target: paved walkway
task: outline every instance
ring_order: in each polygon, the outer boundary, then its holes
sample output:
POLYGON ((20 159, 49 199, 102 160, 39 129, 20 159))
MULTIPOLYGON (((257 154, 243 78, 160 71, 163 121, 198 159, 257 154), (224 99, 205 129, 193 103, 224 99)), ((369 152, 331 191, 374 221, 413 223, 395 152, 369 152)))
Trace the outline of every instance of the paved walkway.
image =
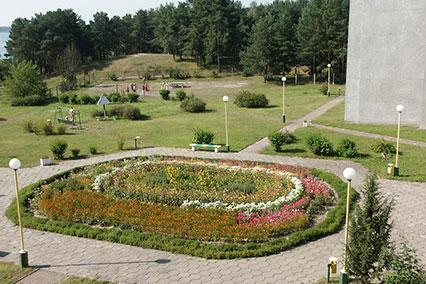
MULTIPOLYGON (((231 260, 210 260, 167 252, 57 234, 25 229, 25 238, 31 264, 45 270, 63 274, 102 279, 122 283, 308 283, 325 276, 327 259, 331 256, 341 257, 343 234, 340 232, 296 248, 266 257, 231 260)), ((141 155, 175 155, 192 157, 219 158, 273 162, 319 168, 330 171, 341 177, 342 170, 350 165, 359 173, 353 184, 358 188, 368 170, 358 164, 348 161, 338 161, 294 158, 246 153, 222 153, 194 152, 183 149, 161 148, 152 148, 135 151, 123 152, 76 161, 67 161, 57 165, 45 168, 38 167, 19 170, 19 176, 21 187, 67 169, 82 165, 86 165, 108 160, 141 155)), ((404 235, 417 250, 423 264, 426 264, 426 220, 426 207, 424 203, 426 196, 425 184, 385 180, 381 180, 385 192, 396 198, 396 206, 393 215, 395 226, 395 235, 404 235)), ((16 261, 18 257, 19 244, 17 228, 5 216, 0 216, 0 256, 0 260, 9 261, 16 261)), ((11 170, 1 168, 0 173, 0 211, 4 211, 14 197, 14 188, 11 170)))
MULTIPOLYGON (((292 132, 299 128, 303 126, 303 121, 308 121, 308 122, 312 121, 321 116, 328 111, 343 101, 344 101, 344 96, 339 96, 325 104, 321 106, 312 112, 299 119, 291 121, 284 127, 279 131, 283 132, 287 131, 292 132)), ((269 144, 268 138, 266 137, 262 139, 240 151, 240 153, 261 153, 263 149, 265 149, 269 144)))
MULTIPOLYGON (((354 130, 335 127, 318 124, 312 123, 311 125, 316 128, 328 130, 339 133, 352 135, 357 136, 366 137, 370 138, 383 139, 387 141, 395 142, 397 141, 396 137, 394 137, 383 135, 365 132, 354 130)), ((426 142, 417 141, 401 138, 400 141, 403 144, 417 146, 426 148, 426 142)))

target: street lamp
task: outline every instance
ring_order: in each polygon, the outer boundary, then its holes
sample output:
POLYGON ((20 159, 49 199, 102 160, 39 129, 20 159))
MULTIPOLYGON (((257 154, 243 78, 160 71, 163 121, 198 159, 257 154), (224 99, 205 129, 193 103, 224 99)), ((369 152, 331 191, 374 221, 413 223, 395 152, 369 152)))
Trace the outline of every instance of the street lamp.
POLYGON ((229 98, 228 96, 224 96, 223 98, 225 113, 225 126, 226 144, 226 148, 228 153, 230 150, 229 142, 228 129, 228 122, 227 105, 228 100, 229 102, 229 98))
POLYGON ((399 154, 400 136, 401 119, 401 115, 404 110, 404 106, 402 105, 398 105, 396 108, 396 109, 398 113, 398 119, 397 134, 397 138, 396 155, 396 159, 395 163, 394 172, 393 171, 394 176, 399 176, 399 154))
POLYGON ((286 121, 285 110, 285 89, 286 77, 284 76, 281 78, 282 82, 283 89, 282 102, 282 115, 283 123, 287 122, 286 121))
POLYGON ((347 262, 348 240, 348 234, 349 218, 350 198, 351 184, 352 180, 356 177, 356 172, 353 168, 349 167, 343 171, 343 175, 346 180, 348 181, 347 191, 346 212, 345 228, 344 243, 344 266, 340 274, 340 279, 339 283, 344 284, 348 283, 347 266, 347 262))
POLYGON ((331 66, 333 66, 329 63, 328 65, 327 63, 328 73, 328 84, 327 95, 330 96, 330 76, 331 66))
POLYGON ((138 140, 142 139, 141 138, 140 136, 136 136, 134 139, 135 150, 139 149, 138 148, 138 140))
POLYGON ((13 170, 14 170, 15 183, 16 193, 16 198, 17 210, 19 227, 20 235, 20 266, 24 268, 29 266, 28 265, 28 253, 25 249, 24 244, 23 231, 21 219, 20 208, 19 195, 18 176, 17 172, 20 167, 21 167, 21 163, 19 159, 14 158, 9 161, 9 167, 13 170))

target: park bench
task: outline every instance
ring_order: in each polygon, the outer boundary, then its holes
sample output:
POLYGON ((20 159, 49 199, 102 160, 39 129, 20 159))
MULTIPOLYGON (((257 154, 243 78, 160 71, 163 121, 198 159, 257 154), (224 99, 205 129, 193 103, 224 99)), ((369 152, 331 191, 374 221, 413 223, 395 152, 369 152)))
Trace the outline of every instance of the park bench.
POLYGON ((191 83, 187 82, 171 82, 170 85, 172 88, 189 88, 191 87, 191 83))
POLYGON ((194 143, 189 145, 191 147, 192 151, 196 151, 197 148, 203 148, 210 149, 214 149, 214 152, 217 153, 218 153, 220 147, 221 149, 221 145, 209 144, 196 144, 194 143))

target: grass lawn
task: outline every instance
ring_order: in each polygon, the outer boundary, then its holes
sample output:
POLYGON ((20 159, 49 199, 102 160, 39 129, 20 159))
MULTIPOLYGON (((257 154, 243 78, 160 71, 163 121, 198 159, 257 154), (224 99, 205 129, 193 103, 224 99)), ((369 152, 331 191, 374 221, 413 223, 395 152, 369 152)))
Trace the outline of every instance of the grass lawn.
POLYGON ((27 275, 33 270, 29 268, 23 269, 22 269, 17 265, 14 264, 10 262, 0 262, 0 283, 5 284, 14 283, 18 280, 27 275))
MULTIPOLYGON (((317 123, 330 126, 361 131, 384 135, 389 136, 396 136, 397 130, 397 125, 385 125, 363 124, 357 124, 349 123, 344 121, 344 103, 341 103, 314 121, 317 123)), ((422 130, 415 127, 403 126, 401 129, 401 138, 403 138, 418 141, 426 142, 426 130, 422 130)), ((394 114, 395 118, 395 121, 397 121, 397 115, 396 110, 394 114)))
MULTIPOLYGON (((23 125, 26 121, 53 120, 55 109, 60 106, 67 110, 70 106, 57 103, 42 107, 10 107, 6 102, 0 103, 0 132, 2 136, 0 143, 0 166, 6 166, 10 158, 17 156, 22 160, 25 167, 37 165, 40 157, 51 156, 49 148, 53 141, 58 139, 65 140, 69 145, 69 149, 79 148, 82 155, 89 155, 89 146, 95 146, 101 153, 111 153, 117 151, 117 140, 120 135, 128 138, 127 147, 132 147, 132 138, 138 135, 142 137, 142 146, 188 147, 191 142, 193 129, 197 127, 212 131, 215 135, 215 143, 225 143, 223 95, 227 95, 231 98, 228 104, 230 145, 232 151, 238 151, 282 127, 281 106, 281 86, 270 84, 264 84, 261 77, 244 78, 240 77, 233 77, 233 81, 248 81, 247 87, 241 88, 218 87, 202 89, 187 89, 187 94, 193 94, 203 99, 207 104, 208 112, 197 114, 188 113, 181 110, 179 101, 164 101, 159 97, 145 97, 141 103, 133 104, 141 109, 142 114, 150 116, 150 120, 140 121, 121 120, 105 122, 99 122, 90 116, 91 112, 98 108, 96 105, 81 105, 75 106, 81 113, 84 130, 69 130, 69 135, 57 136, 38 136, 24 131, 23 125), (248 109, 236 107, 233 103, 235 97, 243 88, 264 93, 270 101, 271 107, 260 109, 248 109)), ((286 111, 289 120, 297 119, 310 112, 333 98, 320 95, 319 86, 306 85, 304 86, 288 86, 286 93, 286 111)), ((229 77, 207 81, 217 83, 230 81, 229 77)), ((90 93, 90 89, 81 89, 80 93, 90 93)))
MULTIPOLYGON (((278 153, 274 151, 272 147, 265 149, 264 153, 267 154, 304 157, 315 158, 322 158, 324 157, 317 156, 310 152, 305 143, 305 138, 314 133, 320 133, 334 143, 335 148, 343 138, 348 138, 356 143, 361 157, 350 159, 356 162, 358 162, 372 171, 382 177, 393 179, 412 181, 426 182, 426 171, 424 170, 426 166, 426 149, 409 145, 401 145, 400 170, 400 176, 396 177, 390 176, 386 174, 387 166, 388 161, 381 159, 378 154, 373 152, 370 147, 378 140, 374 139, 341 134, 325 130, 320 130, 313 128, 301 128, 295 131, 295 134, 299 140, 294 144, 283 146, 283 152, 278 153)), ((349 158, 327 157, 327 159, 347 159, 349 158)), ((394 156, 389 162, 394 163, 394 156)))

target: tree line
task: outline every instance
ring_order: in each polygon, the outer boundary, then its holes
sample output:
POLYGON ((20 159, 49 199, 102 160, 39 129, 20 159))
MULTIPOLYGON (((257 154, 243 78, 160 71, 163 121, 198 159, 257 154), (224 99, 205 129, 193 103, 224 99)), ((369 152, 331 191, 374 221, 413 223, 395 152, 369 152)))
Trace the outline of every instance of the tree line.
POLYGON ((11 59, 18 61, 26 60, 35 63, 43 74, 60 73, 94 61, 105 60, 116 56, 140 53, 170 53, 177 61, 191 56, 200 66, 215 65, 220 73, 224 66, 243 71, 245 75, 262 74, 267 75, 283 73, 298 65, 306 65, 311 67, 312 72, 320 73, 328 63, 332 63, 340 81, 344 81, 346 66, 346 58, 349 0, 279 0, 267 5, 259 5, 254 2, 248 7, 243 7, 241 2, 232 0, 188 0, 176 4, 166 4, 154 9, 140 10, 133 14, 109 17, 107 13, 97 12, 87 24, 72 10, 58 10, 36 15, 30 19, 22 18, 15 19, 11 27, 10 38, 5 47, 11 59))

